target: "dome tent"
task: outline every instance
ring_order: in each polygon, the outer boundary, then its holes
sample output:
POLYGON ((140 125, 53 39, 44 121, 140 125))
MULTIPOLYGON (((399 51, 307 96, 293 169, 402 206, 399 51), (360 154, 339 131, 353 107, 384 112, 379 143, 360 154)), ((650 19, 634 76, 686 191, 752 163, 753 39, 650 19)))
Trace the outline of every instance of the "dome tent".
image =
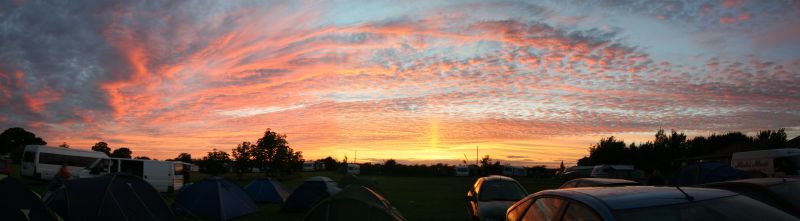
POLYGON ((204 180, 194 183, 178 193, 172 207, 176 214, 209 220, 226 220, 255 212, 258 208, 253 201, 242 188, 235 184, 220 177, 211 177, 204 180))
POLYGON ((400 221, 405 219, 386 199, 376 192, 366 187, 358 185, 350 185, 337 194, 322 201, 309 211, 302 220, 316 220, 335 221, 339 220, 346 221, 400 221))
POLYGON ((255 202, 262 203, 281 203, 285 202, 289 195, 289 191, 279 182, 270 178, 262 178, 254 180, 245 187, 245 190, 255 202))
POLYGON ((301 212, 310 208, 318 202, 326 198, 339 192, 341 189, 336 186, 336 182, 327 177, 317 176, 308 179, 293 191, 282 207, 281 211, 286 212, 301 212))
POLYGON ((44 204, 37 194, 26 187, 21 181, 16 178, 0 174, 0 216, 4 220, 14 221, 41 220, 58 220, 58 217, 48 208, 44 204))
POLYGON ((151 185, 137 176, 126 174, 118 173, 97 177, 72 180, 66 180, 61 187, 51 192, 45 200, 46 204, 65 220, 172 220, 174 217, 171 211, 162 198, 158 191, 151 185))

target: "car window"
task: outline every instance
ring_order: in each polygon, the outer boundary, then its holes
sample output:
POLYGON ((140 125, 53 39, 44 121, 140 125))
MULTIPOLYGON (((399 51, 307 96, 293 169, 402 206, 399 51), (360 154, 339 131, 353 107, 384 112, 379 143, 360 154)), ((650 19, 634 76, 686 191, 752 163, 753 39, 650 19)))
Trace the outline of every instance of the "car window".
POLYGON ((479 195, 479 201, 517 201, 521 199, 526 196, 525 192, 517 182, 513 181, 489 181, 484 183, 480 186, 479 195))
POLYGON ((546 221, 557 220, 557 214, 561 205, 563 202, 562 200, 555 198, 540 198, 535 201, 525 213, 523 219, 525 221, 546 221))
POLYGON ((570 202, 563 217, 562 221, 598 221, 602 220, 593 210, 584 205, 580 203, 574 202, 570 202))
POLYGON ((507 215, 507 220, 511 221, 515 221, 520 219, 521 218, 523 213, 529 208, 531 203, 534 201, 533 198, 528 198, 514 207, 510 208, 507 215))

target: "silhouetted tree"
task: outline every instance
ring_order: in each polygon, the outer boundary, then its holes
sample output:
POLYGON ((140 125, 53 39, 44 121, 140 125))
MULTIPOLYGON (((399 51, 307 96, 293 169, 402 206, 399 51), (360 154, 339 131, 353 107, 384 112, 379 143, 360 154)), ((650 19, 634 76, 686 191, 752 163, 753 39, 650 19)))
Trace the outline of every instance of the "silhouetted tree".
POLYGON ((93 145, 91 148, 94 151, 102 152, 110 156, 111 154, 111 149, 106 142, 102 142, 102 141, 93 145))
POLYGON ((152 159, 146 156, 138 156, 133 159, 137 159, 150 160, 152 160, 152 159))
POLYGON ((337 168, 337 163, 336 159, 333 158, 329 156, 321 160, 325 165, 326 170, 333 171, 335 171, 337 168))
POLYGON ((383 166, 383 172, 388 175, 394 175, 396 174, 397 164, 396 160, 392 159, 388 159, 390 160, 386 160, 383 166))
POLYGON ((231 160, 229 154, 221 150, 213 149, 213 151, 208 153, 201 161, 201 168, 205 168, 205 172, 210 173, 213 175, 218 175, 227 172, 227 168, 231 160))
POLYGON ((70 148, 70 146, 65 142, 61 143, 63 144, 58 145, 58 147, 66 148, 70 148))
POLYGON ((132 156, 132 152, 129 148, 123 147, 115 150, 111 153, 111 157, 118 158, 126 158, 130 159, 132 156))
POLYGON ((294 171, 302 168, 303 159, 302 158, 302 151, 295 152, 288 144, 286 140, 286 134, 282 135, 268 129, 267 129, 264 134, 256 143, 253 153, 253 158, 256 164, 263 168, 267 166, 269 170, 277 175, 283 173, 288 174, 294 171))
POLYGON ((45 145, 47 144, 42 138, 38 137, 33 133, 29 132, 22 128, 16 127, 7 129, 0 134, 0 153, 9 153, 14 161, 17 162, 21 159, 22 153, 26 145, 45 145))
POLYGON ((191 154, 187 153, 180 153, 177 157, 172 160, 176 161, 180 161, 188 163, 192 163, 193 162, 191 154))
POLYGON ((236 173, 239 174, 240 179, 242 178, 242 174, 251 170, 253 161, 254 146, 247 142, 243 142, 232 150, 233 162, 233 167, 236 173))

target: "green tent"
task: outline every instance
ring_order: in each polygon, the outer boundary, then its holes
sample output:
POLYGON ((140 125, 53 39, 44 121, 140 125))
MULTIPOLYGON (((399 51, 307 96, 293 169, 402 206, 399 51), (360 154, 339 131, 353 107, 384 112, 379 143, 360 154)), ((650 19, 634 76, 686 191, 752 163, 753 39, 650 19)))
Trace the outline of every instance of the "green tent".
POLYGON ((359 185, 350 185, 337 194, 322 201, 309 211, 302 220, 345 221, 404 221, 405 219, 386 199, 376 192, 366 187, 359 185))

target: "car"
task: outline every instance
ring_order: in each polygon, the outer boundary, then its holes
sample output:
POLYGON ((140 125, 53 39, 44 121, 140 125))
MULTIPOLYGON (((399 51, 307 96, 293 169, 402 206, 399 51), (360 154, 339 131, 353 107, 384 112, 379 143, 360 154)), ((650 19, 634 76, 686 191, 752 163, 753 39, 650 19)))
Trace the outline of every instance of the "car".
POLYGON ((800 217, 800 179, 778 178, 755 178, 749 179, 709 183, 698 186, 702 187, 715 188, 729 190, 755 199, 780 209, 796 217, 800 217))
POLYGON ((572 221, 576 220, 591 221, 633 221, 656 220, 672 221, 685 220, 799 220, 793 216, 778 209, 748 197, 730 191, 717 189, 689 187, 683 187, 626 186, 628 187, 599 187, 547 190, 541 191, 526 197, 513 205, 507 210, 506 221, 536 221, 540 220, 561 221, 572 221))
POLYGON ((591 173, 594 168, 593 166, 575 166, 567 168, 562 172, 557 175, 563 180, 569 180, 579 178, 586 178, 591 176, 591 173))
POLYGON ((641 184, 637 182, 629 180, 622 179, 604 178, 577 178, 579 179, 574 179, 566 182, 559 187, 559 189, 571 188, 582 187, 602 187, 623 186, 637 186, 641 184))
POLYGON ((528 195, 527 190, 517 181, 509 177, 503 176, 493 175, 479 178, 469 190, 464 198, 467 203, 466 209, 471 220, 482 220, 486 221, 499 220, 504 220, 507 208, 519 200, 528 195))

